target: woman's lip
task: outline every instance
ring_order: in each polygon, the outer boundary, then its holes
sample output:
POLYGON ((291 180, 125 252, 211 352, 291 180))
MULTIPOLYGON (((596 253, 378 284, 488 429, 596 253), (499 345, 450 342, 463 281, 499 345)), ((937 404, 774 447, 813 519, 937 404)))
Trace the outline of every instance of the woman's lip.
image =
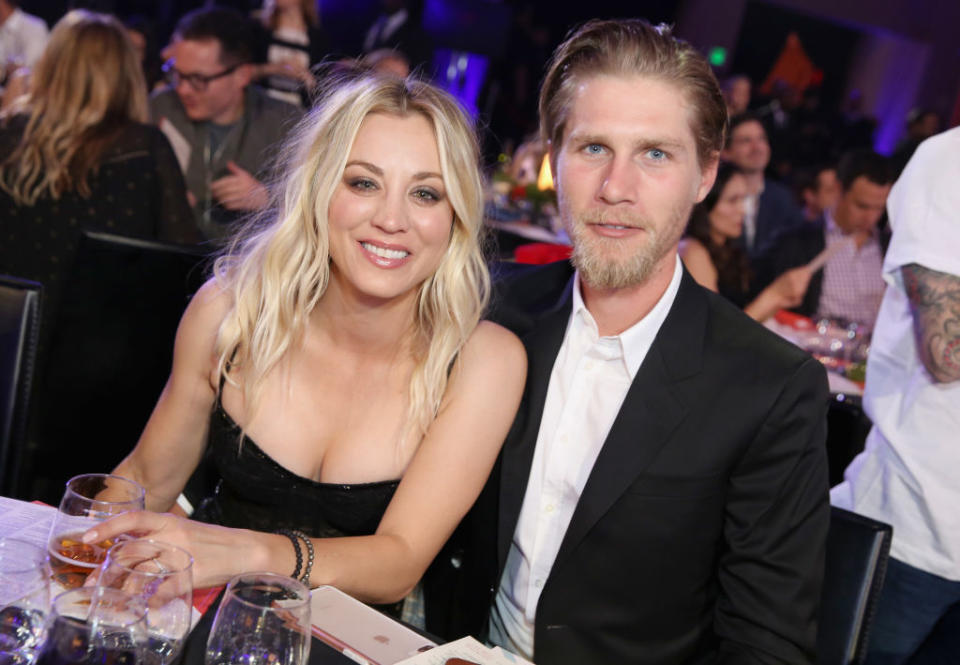
POLYGON ((384 246, 383 244, 370 241, 360 241, 358 244, 362 253, 370 262, 379 267, 391 269, 401 267, 409 261, 412 255, 409 251, 398 246, 384 246), (367 249, 364 245, 364 243, 383 249, 405 252, 407 253, 401 257, 387 257, 381 256, 367 249))
POLYGON ((408 254, 412 253, 407 247, 402 245, 389 243, 377 240, 367 239, 361 239, 359 243, 366 243, 383 249, 407 252, 408 254))

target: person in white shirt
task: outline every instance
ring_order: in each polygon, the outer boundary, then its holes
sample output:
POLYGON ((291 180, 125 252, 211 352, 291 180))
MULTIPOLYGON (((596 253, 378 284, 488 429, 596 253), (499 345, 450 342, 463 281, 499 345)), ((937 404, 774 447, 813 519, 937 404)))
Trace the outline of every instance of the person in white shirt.
POLYGON ((49 38, 49 29, 42 19, 24 12, 20 9, 16 0, 0 0, 0 81, 11 75, 19 67, 31 68, 41 56, 49 38))
MULTIPOLYGON (((959 127, 922 142, 893 189, 887 204, 893 234, 882 268, 887 287, 874 331, 867 368, 863 408, 874 423, 864 450, 847 468, 844 482, 831 490, 832 503, 893 525, 891 557, 871 637, 867 662, 873 665, 906 663, 943 615, 960 610, 960 488, 955 477, 960 466, 960 222, 960 131, 959 127)), ((960 653, 960 635, 951 636, 953 655, 960 653)))
POLYGON ((708 63, 694 48, 673 38, 668 28, 636 20, 589 21, 556 50, 540 96, 541 128, 556 179, 559 211, 574 243, 574 259, 531 269, 502 267, 492 317, 522 336, 530 362, 525 394, 496 471, 473 516, 480 523, 492 515, 498 526, 484 533, 467 522, 462 531, 482 538, 464 551, 465 589, 457 598, 458 608, 490 607, 488 639, 541 665, 637 663, 812 663, 829 510, 824 438, 828 393, 824 370, 813 358, 770 333, 720 296, 699 286, 680 264, 677 247, 692 208, 711 189, 724 139, 726 107, 708 63))

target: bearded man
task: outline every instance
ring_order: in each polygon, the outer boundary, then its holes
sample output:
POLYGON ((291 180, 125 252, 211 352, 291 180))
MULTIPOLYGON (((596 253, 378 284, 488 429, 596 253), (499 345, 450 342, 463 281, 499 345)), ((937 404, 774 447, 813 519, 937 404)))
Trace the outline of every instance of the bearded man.
POLYGON ((462 626, 541 665, 623 663, 812 663, 829 512, 824 434, 828 392, 824 369, 808 355, 765 330, 719 296, 698 286, 678 259, 678 244, 693 205, 704 198, 713 184, 726 121, 724 102, 708 63, 692 47, 641 20, 589 21, 556 50, 539 98, 541 122, 557 184, 559 208, 575 247, 571 261, 501 273, 492 316, 523 336, 530 364, 525 396, 493 477, 476 508, 474 526, 492 515, 486 549, 480 527, 464 525, 478 537, 462 564, 475 584, 476 598, 464 591, 459 603, 489 608, 488 627, 462 626))

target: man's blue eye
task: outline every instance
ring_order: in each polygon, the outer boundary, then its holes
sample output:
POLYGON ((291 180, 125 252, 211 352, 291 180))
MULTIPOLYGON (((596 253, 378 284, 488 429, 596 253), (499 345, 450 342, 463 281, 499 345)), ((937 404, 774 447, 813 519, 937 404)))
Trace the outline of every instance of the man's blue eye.
POLYGON ((590 144, 586 147, 586 151, 590 154, 599 154, 603 151, 603 147, 598 144, 590 144))
POLYGON ((665 159, 667 155, 664 151, 657 149, 652 149, 648 151, 648 155, 655 160, 661 160, 665 159))

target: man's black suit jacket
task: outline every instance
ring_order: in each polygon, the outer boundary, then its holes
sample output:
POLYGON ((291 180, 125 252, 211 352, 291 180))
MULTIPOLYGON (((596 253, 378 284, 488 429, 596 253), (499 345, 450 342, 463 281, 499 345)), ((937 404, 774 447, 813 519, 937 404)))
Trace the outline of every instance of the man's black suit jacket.
MULTIPOLYGON (((676 300, 637 374, 587 482, 541 596, 536 611, 534 660, 538 665, 624 663, 812 663, 825 541, 829 517, 825 432, 828 389, 823 367, 808 355, 759 326, 720 297, 702 288, 685 272, 676 300)), ((492 317, 521 335, 530 361, 523 400, 490 482, 458 535, 471 541, 458 567, 468 576, 467 588, 457 587, 459 612, 479 619, 459 626, 458 631, 479 634, 501 574, 522 505, 552 368, 560 347, 571 308, 572 267, 565 261, 499 278, 492 317)))
POLYGON ((799 207, 789 189, 776 181, 766 179, 758 201, 758 207, 755 223, 755 232, 752 246, 748 250, 749 257, 753 260, 764 255, 771 250, 777 239, 780 235, 800 226, 803 221, 799 207))

